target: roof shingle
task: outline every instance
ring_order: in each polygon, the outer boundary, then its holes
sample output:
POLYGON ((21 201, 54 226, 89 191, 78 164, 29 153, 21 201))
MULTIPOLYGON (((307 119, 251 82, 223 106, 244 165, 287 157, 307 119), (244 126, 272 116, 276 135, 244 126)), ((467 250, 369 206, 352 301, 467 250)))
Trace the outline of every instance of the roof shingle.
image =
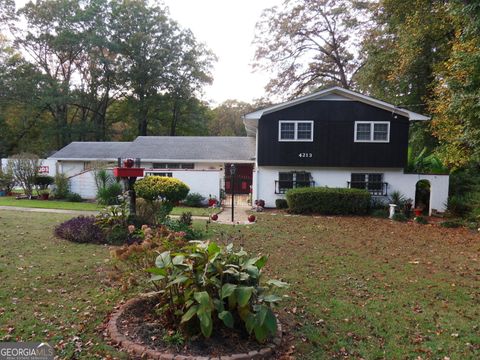
POLYGON ((126 158, 137 158, 150 161, 204 161, 208 162, 215 161, 253 161, 255 156, 255 138, 250 137, 182 136, 138 136, 134 142, 73 142, 49 157, 61 160, 113 160, 119 157, 126 158))

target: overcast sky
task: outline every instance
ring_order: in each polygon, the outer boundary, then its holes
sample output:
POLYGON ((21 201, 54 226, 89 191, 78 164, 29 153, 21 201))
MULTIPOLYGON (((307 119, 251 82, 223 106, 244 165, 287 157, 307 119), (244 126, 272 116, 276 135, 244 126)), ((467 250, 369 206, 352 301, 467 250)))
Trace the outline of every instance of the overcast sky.
POLYGON ((253 43, 255 23, 259 20, 262 10, 281 3, 281 0, 243 0, 239 1, 219 0, 165 0, 166 5, 170 8, 171 17, 178 21, 182 26, 190 28, 198 39, 206 43, 219 58, 214 70, 214 83, 205 89, 205 98, 218 103, 228 99, 234 99, 249 101, 264 95, 264 87, 268 80, 267 74, 253 73, 251 66, 255 50, 253 43))
MULTIPOLYGON (((249 102, 264 95, 264 87, 269 79, 266 73, 253 73, 251 66, 253 59, 255 48, 252 44, 255 25, 264 9, 281 3, 281 0, 243 0, 239 1, 223 0, 163 0, 170 10, 171 17, 183 26, 192 30, 197 39, 205 43, 214 52, 218 59, 213 72, 215 82, 210 86, 206 87, 204 99, 216 104, 228 99, 236 99, 249 102)), ((16 0, 17 8, 23 6, 28 0, 16 0)))

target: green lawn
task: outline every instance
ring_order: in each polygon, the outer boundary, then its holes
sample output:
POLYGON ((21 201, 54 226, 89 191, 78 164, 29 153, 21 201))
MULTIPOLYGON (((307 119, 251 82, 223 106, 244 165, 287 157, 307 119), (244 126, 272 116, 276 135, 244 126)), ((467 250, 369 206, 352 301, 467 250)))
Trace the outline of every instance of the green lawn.
POLYGON ((0 341, 47 341, 56 347, 61 358, 101 358, 107 355, 118 357, 122 355, 104 341, 98 327, 117 302, 129 296, 109 284, 106 274, 109 267, 109 249, 103 246, 76 244, 53 238, 52 233, 53 227, 72 216, 60 214, 0 211, 0 304, 0 341))
POLYGON ((9 197, 0 197, 0 206, 13 206, 17 207, 40 208, 55 209, 74 210, 78 210, 99 211, 102 207, 95 203, 85 202, 72 202, 49 200, 48 201, 42 200, 30 200, 26 199, 18 200, 13 196, 9 197))
MULTIPOLYGON (((279 310, 287 335, 288 346, 295 345, 293 356, 299 359, 473 359, 480 359, 480 236, 465 229, 448 229, 414 224, 392 223, 388 220, 350 217, 309 217, 274 215, 266 213, 258 215, 258 224, 232 227, 211 223, 209 233, 212 238, 224 239, 227 232, 233 235, 235 244, 256 253, 269 254, 268 275, 288 281, 291 285, 287 293, 290 297, 279 310)), ((101 323, 120 300, 134 295, 120 290, 120 284, 109 280, 112 268, 107 247, 69 243, 52 237, 51 232, 54 225, 66 219, 68 215, 0 211, 0 340, 47 340, 56 345, 60 358, 86 358, 123 357, 103 339, 101 323)), ((204 227, 205 221, 196 223, 197 227, 204 227)))
MULTIPOLYGON (((103 207, 95 203, 87 202, 71 202, 50 200, 46 201, 42 200, 30 200, 26 199, 18 200, 14 197, 0 197, 0 206, 9 206, 33 208, 61 209, 68 210, 91 211, 99 211, 103 207)), ((214 213, 217 213, 221 210, 217 208, 202 208, 180 207, 175 207, 172 211, 171 215, 180 215, 184 212, 191 212, 195 216, 208 216, 214 213)))

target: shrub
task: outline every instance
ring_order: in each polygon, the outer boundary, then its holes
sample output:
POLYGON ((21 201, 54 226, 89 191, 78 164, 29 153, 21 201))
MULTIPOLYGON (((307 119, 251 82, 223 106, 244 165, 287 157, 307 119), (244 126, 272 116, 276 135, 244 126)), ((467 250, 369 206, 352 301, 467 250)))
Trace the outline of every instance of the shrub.
POLYGON ((13 189, 15 185, 15 179, 10 165, 8 168, 2 171, 1 166, 0 164, 0 190, 4 190, 6 193, 10 193, 13 189))
POLYGON ((405 214, 401 213, 395 213, 392 218, 392 220, 400 222, 404 222, 408 221, 408 219, 405 214))
POLYGON ((120 226, 113 226, 106 234, 106 241, 108 244, 115 245, 122 245, 128 242, 129 238, 129 234, 128 230, 124 227, 120 226))
POLYGON ((180 220, 168 218, 167 218, 161 223, 169 230, 176 233, 182 233, 184 234, 184 238, 188 240, 194 240, 202 238, 203 234, 201 231, 195 229, 188 225, 187 225, 180 220))
POLYGON ((192 224, 192 213, 190 212, 183 212, 180 217, 179 222, 187 226, 191 226, 192 224))
POLYGON ((60 199, 66 199, 70 191, 69 188, 69 180, 67 176, 65 174, 61 173, 57 173, 55 176, 54 181, 55 186, 54 187, 53 193, 55 198, 60 199))
POLYGON ((453 216, 463 217, 464 216, 472 210, 470 203, 466 197, 462 196, 457 196, 453 195, 448 198, 447 205, 447 209, 449 213, 453 216))
POLYGON ((152 274, 152 281, 158 283, 157 287, 165 290, 160 296, 159 309, 168 325, 173 330, 183 329, 190 334, 202 333, 206 338, 210 337, 215 327, 242 328, 254 336, 261 343, 276 333, 277 323, 272 307, 282 299, 278 296, 271 293, 273 288, 287 286, 283 282, 271 280, 261 285, 262 269, 266 263, 266 256, 251 257, 242 249, 236 253, 231 244, 226 247, 219 247, 215 242, 195 242, 174 253, 166 250, 157 257, 154 268, 148 269, 152 274))
POLYGON ((389 198, 389 202, 398 206, 399 207, 403 207, 407 199, 406 198, 400 191, 394 191, 390 194, 389 198))
POLYGON ((381 218, 388 218, 389 216, 389 214, 387 210, 383 209, 376 209, 372 211, 371 214, 372 217, 381 218))
POLYGON ((115 181, 115 180, 112 173, 105 168, 104 168, 102 164, 95 164, 94 169, 93 168, 95 184, 96 182, 97 191, 101 189, 106 187, 115 181))
POLYGON ((167 250, 175 251, 180 250, 187 244, 184 238, 169 231, 164 225, 156 228, 151 228, 145 225, 139 227, 128 226, 128 239, 126 244, 119 248, 112 250, 111 255, 116 260, 115 267, 121 271, 121 278, 125 286, 127 287, 133 284, 137 284, 139 280, 147 280, 149 273, 145 270, 155 266, 155 260, 158 255, 167 250))
POLYGON ((80 194, 76 193, 71 193, 69 192, 66 197, 65 199, 70 202, 82 202, 83 200, 80 194))
POLYGON ((344 215, 351 214, 367 214, 370 205, 371 195, 367 190, 342 188, 299 188, 288 190, 286 196, 289 208, 291 212, 299 214, 307 214, 311 213, 330 214, 344 215))
POLYGON ((176 178, 157 176, 148 176, 136 182, 134 186, 138 196, 148 201, 160 200, 164 202, 174 203, 184 200, 189 191, 189 187, 184 183, 176 178))
POLYGON ((24 191, 26 196, 32 196, 33 186, 34 186, 35 178, 38 173, 38 169, 40 165, 40 161, 37 155, 26 153, 22 153, 17 155, 12 156, 9 160, 9 166, 11 166, 14 178, 16 183, 22 187, 24 191))
POLYGON ((457 220, 448 220, 450 221, 445 221, 440 223, 440 226, 447 228, 457 228, 462 226, 463 225, 462 222, 461 222, 457 220))
POLYGON ((372 196, 370 206, 370 210, 386 210, 388 209, 388 205, 384 199, 383 198, 373 197, 372 196))
POLYGON ((421 216, 416 216, 418 217, 414 217, 416 218, 414 219, 416 223, 423 224, 428 224, 428 220, 425 217, 421 216))
POLYGON ((108 184, 104 187, 99 188, 97 191, 97 200, 99 204, 106 205, 112 205, 119 204, 120 201, 119 198, 123 191, 121 184, 117 182, 113 182, 108 184))
POLYGON ((155 201, 147 203, 148 202, 141 198, 137 198, 136 203, 136 212, 138 217, 145 220, 145 224, 156 224, 156 216, 161 206, 161 202, 155 201))
POLYGON ((288 208, 288 203, 286 199, 276 199, 275 202, 276 208, 279 209, 284 209, 288 208))
POLYGON ((54 178, 50 176, 44 175, 36 175, 34 181, 34 185, 35 185, 37 189, 37 193, 43 192, 43 191, 47 190, 48 186, 53 184, 54 182, 54 178))
POLYGON ((174 178, 157 176, 148 176, 136 182, 134 186, 138 196, 144 199, 150 208, 150 212, 155 214, 154 221, 161 223, 165 220, 173 208, 175 203, 185 199, 189 191, 189 188, 186 184, 179 180, 174 178), (160 205, 156 204, 160 200, 160 205))
POLYGON ((204 206, 206 200, 205 197, 198 193, 192 193, 188 194, 183 202, 184 205, 191 207, 200 207, 204 206))
POLYGON ((66 240, 79 243, 103 243, 105 239, 102 230, 96 223, 96 218, 92 216, 88 217, 83 216, 79 216, 64 222, 56 227, 54 231, 55 235, 66 240))

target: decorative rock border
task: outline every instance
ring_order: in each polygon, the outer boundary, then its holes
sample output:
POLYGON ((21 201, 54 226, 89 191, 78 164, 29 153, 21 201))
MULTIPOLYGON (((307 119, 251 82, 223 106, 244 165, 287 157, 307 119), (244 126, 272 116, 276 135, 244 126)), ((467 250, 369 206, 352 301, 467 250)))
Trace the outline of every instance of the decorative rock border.
POLYGON ((277 332, 271 343, 269 343, 259 350, 251 351, 247 353, 242 353, 217 356, 207 356, 185 355, 164 352, 152 349, 144 345, 133 342, 120 332, 117 325, 118 320, 126 310, 137 305, 149 297, 154 295, 154 293, 150 293, 129 300, 113 313, 107 325, 107 331, 112 340, 122 348, 131 354, 144 358, 158 360, 238 360, 261 359, 269 359, 273 354, 275 348, 281 344, 282 338, 282 325, 277 320, 277 332))

